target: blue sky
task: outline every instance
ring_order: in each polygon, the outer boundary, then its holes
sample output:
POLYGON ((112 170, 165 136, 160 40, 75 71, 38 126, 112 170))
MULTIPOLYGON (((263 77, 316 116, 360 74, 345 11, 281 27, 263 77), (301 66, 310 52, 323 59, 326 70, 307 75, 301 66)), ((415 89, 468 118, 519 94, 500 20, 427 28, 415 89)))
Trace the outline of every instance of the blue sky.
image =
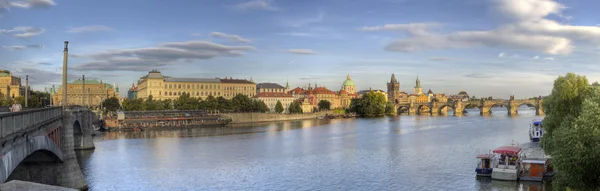
POLYGON ((293 87, 315 83, 337 91, 349 73, 359 89, 384 89, 393 72, 401 83, 401 90, 411 92, 418 75, 425 90, 430 89, 437 93, 455 94, 462 89, 475 96, 490 96, 508 98, 510 94, 520 98, 549 94, 555 77, 571 72, 587 76, 592 81, 599 81, 600 30, 597 11, 600 1, 502 0, 315 0, 306 1, 286 0, 172 0, 112 0, 92 1, 70 0, 0 0, 0 68, 9 69, 22 76, 29 75, 34 88, 39 89, 60 83, 63 41, 70 41, 69 75, 72 80, 82 75, 120 85, 122 95, 131 84, 152 69, 160 69, 165 75, 181 77, 217 77, 252 78, 256 82, 273 82, 283 84, 288 80, 293 87))

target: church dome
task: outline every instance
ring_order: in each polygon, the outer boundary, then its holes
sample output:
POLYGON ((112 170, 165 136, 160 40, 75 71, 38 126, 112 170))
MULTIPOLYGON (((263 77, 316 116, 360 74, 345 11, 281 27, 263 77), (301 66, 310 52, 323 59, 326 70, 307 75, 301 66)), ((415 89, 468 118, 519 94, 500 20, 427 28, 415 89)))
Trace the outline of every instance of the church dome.
POLYGON ((355 86, 354 82, 352 81, 349 75, 348 75, 346 80, 344 81, 343 86, 355 86))

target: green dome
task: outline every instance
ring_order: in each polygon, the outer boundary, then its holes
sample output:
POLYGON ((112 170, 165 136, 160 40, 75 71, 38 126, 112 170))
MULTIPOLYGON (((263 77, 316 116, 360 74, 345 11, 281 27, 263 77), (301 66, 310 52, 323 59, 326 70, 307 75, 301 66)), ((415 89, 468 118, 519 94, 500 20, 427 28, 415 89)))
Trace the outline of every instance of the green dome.
POLYGON ((348 75, 346 80, 344 81, 343 86, 355 86, 354 82, 351 80, 349 75, 348 75))

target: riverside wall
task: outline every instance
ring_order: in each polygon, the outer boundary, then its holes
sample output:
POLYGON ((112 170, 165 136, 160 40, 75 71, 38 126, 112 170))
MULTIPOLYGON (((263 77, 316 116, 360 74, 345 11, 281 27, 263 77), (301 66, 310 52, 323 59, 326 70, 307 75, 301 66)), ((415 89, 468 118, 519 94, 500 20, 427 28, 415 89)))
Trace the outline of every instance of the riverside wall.
POLYGON ((266 122, 281 121, 296 120, 311 119, 315 119, 320 116, 323 116, 327 114, 332 115, 334 111, 323 111, 321 112, 310 113, 300 114, 287 114, 265 113, 232 113, 222 114, 222 118, 227 118, 232 120, 231 124, 240 124, 255 123, 266 122))

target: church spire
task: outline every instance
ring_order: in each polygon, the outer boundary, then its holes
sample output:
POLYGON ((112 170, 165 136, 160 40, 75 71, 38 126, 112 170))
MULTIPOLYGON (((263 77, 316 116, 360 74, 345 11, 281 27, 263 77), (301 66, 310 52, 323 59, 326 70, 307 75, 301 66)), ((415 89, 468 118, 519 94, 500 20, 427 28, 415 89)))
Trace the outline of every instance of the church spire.
POLYGON ((347 80, 351 80, 349 73, 348 75, 347 73, 347 80))
POLYGON ((390 83, 394 84, 398 83, 398 82, 394 74, 392 74, 391 77, 390 83))
POLYGON ((419 81, 419 77, 417 74, 416 84, 415 88, 421 88, 420 79, 419 81))

